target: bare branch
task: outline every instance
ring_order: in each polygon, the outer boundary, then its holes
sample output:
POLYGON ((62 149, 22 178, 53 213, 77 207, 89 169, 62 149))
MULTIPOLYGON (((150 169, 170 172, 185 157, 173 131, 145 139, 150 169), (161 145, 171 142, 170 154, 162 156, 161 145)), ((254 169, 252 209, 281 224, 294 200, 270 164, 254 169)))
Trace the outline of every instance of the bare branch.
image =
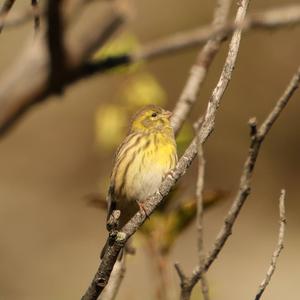
MULTIPOLYGON (((222 41, 224 36, 221 34, 207 41, 203 48, 197 56, 195 64, 191 68, 189 77, 180 96, 179 100, 176 104, 171 121, 173 127, 176 134, 179 131, 184 121, 187 117, 194 103, 195 103, 201 87, 207 74, 209 68, 214 58, 221 46, 222 41)), ((224 26, 228 16, 232 0, 217 0, 212 26, 219 29, 220 27, 224 26)))
POLYGON ((242 22, 229 22, 219 28, 212 26, 206 26, 186 32, 178 33, 172 36, 157 41, 152 43, 135 54, 134 55, 135 60, 150 58, 164 54, 167 54, 184 49, 202 45, 207 41, 220 35, 228 36, 237 29, 240 29, 244 31, 248 31, 253 28, 268 29, 273 29, 280 28, 283 26, 291 26, 300 23, 300 5, 296 4, 272 9, 257 13, 251 15, 242 22))
POLYGON ((284 246, 283 246, 285 231, 286 220, 285 211, 285 198, 286 194, 285 190, 282 190, 281 193, 279 200, 279 204, 280 224, 278 236, 278 240, 277 245, 274 251, 272 256, 271 263, 264 279, 261 284, 260 283, 259 289, 256 295, 255 300, 259 300, 269 283, 275 270, 277 262, 277 260, 284 246))
MULTIPOLYGON (((300 79, 300 67, 299 67, 286 89, 266 119, 258 130, 251 129, 252 135, 251 138, 251 142, 248 155, 244 165, 237 194, 226 217, 223 225, 207 258, 203 268, 198 268, 194 271, 194 275, 190 285, 192 288, 201 277, 203 272, 207 271, 220 252, 228 238, 231 234, 234 223, 238 215, 250 192, 250 183, 261 144, 272 126, 282 111, 282 109, 276 109, 280 107, 284 108, 299 85, 300 79), (274 122, 268 122, 271 118, 274 122), (266 124, 269 124, 266 131, 266 124), (252 132, 258 132, 255 134, 252 132)), ((251 128, 256 126, 253 119, 251 119, 251 128)))
POLYGON ((115 300, 126 272, 126 252, 125 250, 123 254, 121 260, 116 262, 113 269, 110 280, 108 284, 104 290, 99 300, 115 300))
POLYGON ((0 34, 2 31, 4 26, 3 21, 4 20, 11 9, 15 2, 15 0, 5 0, 1 8, 0 9, 0 34))
MULTIPOLYGON (((196 189, 197 205, 197 214, 198 246, 198 263, 201 269, 205 262, 204 244, 203 239, 203 191, 204 185, 205 165, 205 161, 203 151, 203 147, 198 136, 198 161, 199 166, 198 167, 198 176, 196 189)), ((209 300, 209 293, 208 282, 204 272, 201 277, 201 287, 204 300, 209 300)))

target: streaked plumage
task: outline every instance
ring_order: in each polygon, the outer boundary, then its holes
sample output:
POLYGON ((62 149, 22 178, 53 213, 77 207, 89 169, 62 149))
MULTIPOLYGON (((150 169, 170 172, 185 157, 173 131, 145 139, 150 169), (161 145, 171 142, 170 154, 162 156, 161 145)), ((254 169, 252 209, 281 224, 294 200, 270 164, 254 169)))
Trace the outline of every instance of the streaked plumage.
POLYGON ((121 212, 119 223, 120 228, 124 226, 128 221, 139 209, 143 202, 158 189, 164 177, 177 164, 177 153, 173 130, 169 121, 171 113, 157 106, 151 105, 143 108, 134 115, 129 132, 117 151, 115 158, 108 195, 108 218, 113 210, 119 209, 121 212))

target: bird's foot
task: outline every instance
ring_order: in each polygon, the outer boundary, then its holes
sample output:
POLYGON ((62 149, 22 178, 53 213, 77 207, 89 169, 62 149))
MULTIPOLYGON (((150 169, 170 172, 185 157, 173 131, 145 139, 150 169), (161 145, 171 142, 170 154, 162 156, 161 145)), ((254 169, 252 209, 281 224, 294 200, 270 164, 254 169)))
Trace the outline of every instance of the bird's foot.
POLYGON ((145 205, 144 206, 143 202, 137 202, 138 205, 141 212, 144 213, 147 219, 150 219, 150 214, 149 216, 146 210, 145 205))

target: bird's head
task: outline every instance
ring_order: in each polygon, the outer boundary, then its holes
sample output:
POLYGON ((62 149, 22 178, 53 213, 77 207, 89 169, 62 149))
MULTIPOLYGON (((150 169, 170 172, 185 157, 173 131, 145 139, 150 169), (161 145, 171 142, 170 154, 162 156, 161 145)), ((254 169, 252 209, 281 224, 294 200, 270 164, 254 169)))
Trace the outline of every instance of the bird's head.
POLYGON ((172 113, 169 111, 165 110, 158 106, 154 105, 148 105, 139 110, 134 116, 132 120, 130 132, 144 132, 172 130, 170 120, 172 113))

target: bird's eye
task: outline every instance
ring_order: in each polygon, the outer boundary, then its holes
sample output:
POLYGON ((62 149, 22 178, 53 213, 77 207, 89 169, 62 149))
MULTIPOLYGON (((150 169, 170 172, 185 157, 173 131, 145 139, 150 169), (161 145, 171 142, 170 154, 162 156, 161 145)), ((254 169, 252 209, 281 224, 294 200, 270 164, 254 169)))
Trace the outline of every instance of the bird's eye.
POLYGON ((153 118, 157 117, 157 113, 153 112, 155 113, 151 113, 153 114, 151 115, 153 118))

